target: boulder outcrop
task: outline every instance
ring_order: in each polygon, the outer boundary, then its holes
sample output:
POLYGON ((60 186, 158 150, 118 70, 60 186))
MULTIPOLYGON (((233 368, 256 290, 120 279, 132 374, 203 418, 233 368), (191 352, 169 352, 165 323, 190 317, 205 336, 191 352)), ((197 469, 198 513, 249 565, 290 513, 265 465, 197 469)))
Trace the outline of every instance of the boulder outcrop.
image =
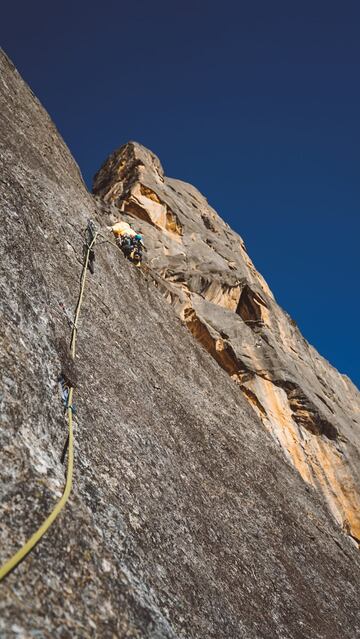
MULTIPOLYGON (((307 346, 291 322, 287 322, 263 281, 252 266, 241 240, 216 216, 193 187, 165 178, 157 158, 138 145, 126 145, 97 176, 95 200, 86 190, 77 166, 49 117, 4 54, 0 52, 0 189, 1 231, 0 300, 1 388, 0 563, 19 548, 49 513, 64 488, 63 452, 67 433, 58 381, 60 373, 70 375, 75 386, 76 416, 74 485, 69 504, 29 556, 0 585, 0 635, 5 639, 132 638, 353 639, 360 631, 359 602, 360 562, 354 542, 333 520, 320 493, 288 462, 270 432, 288 443, 288 459, 297 448, 298 432, 317 443, 326 460, 331 449, 335 460, 350 457, 351 437, 348 415, 356 396, 353 387, 307 346), (143 269, 133 268, 113 242, 106 225, 118 216, 138 219, 146 236, 148 265, 143 269), (84 230, 91 217, 100 233, 93 276, 89 273, 77 338, 78 348, 76 362, 70 362, 67 348, 83 262, 84 230), (350 403, 341 418, 338 404, 341 384, 350 403), (294 440, 290 438, 289 419, 293 420, 294 440), (315 390, 330 408, 317 402, 315 390), (299 351, 290 356, 290 344, 299 351)), ((313 473, 304 451, 304 467, 313 473)))

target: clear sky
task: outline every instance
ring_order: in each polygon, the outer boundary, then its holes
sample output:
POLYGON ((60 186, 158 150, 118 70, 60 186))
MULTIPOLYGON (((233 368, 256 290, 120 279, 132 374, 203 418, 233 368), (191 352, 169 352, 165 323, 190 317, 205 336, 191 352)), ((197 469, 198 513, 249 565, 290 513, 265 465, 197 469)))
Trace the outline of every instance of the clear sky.
POLYGON ((244 239, 255 266, 264 274, 278 301, 297 322, 305 337, 335 366, 360 386, 359 311, 360 165, 360 1, 332 1, 220 0, 161 0, 45 2, 10 2, 2 7, 1 24, 2 45, 52 117, 74 155, 89 186, 94 173, 113 149, 133 138, 159 154, 167 175, 191 182, 201 190, 219 213, 244 239))

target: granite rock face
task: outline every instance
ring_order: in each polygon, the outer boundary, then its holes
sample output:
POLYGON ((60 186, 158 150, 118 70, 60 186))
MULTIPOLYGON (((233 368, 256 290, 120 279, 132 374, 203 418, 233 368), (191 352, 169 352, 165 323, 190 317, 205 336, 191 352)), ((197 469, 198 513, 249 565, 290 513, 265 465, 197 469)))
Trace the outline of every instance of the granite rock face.
MULTIPOLYGON (((302 479, 265 427, 265 417, 248 402, 253 395, 269 415, 265 387, 254 387, 257 377, 282 390, 288 402, 288 383, 299 379, 285 367, 287 333, 283 335, 284 355, 274 342, 274 354, 255 345, 266 338, 276 342, 275 328, 265 334, 245 323, 257 304, 267 309, 260 318, 264 323, 282 317, 264 283, 250 267, 241 240, 237 238, 241 259, 234 253, 233 234, 210 209, 200 210, 202 198, 193 187, 163 177, 159 162, 140 146, 125 146, 127 180, 116 185, 107 170, 97 180, 101 200, 88 194, 75 163, 49 117, 4 54, 0 53, 0 206, 2 223, 0 288, 1 398, 1 465, 0 560, 5 561, 39 526, 63 491, 65 467, 61 460, 67 432, 57 377, 66 370, 74 379, 77 412, 74 485, 69 504, 36 548, 0 585, 0 636, 6 638, 134 638, 353 639, 360 631, 358 606, 360 570, 358 551, 331 516, 320 493, 302 479), (105 227, 118 213, 120 201, 104 202, 109 188, 131 201, 130 189, 139 189, 130 216, 141 216, 148 246, 148 266, 138 270, 125 260, 105 227), (66 347, 79 291, 85 226, 91 217, 101 234, 96 247, 95 273, 88 278, 79 328, 76 363, 71 367, 66 347), (201 271, 198 254, 197 221, 177 207, 181 194, 196 206, 212 241, 228 232, 229 247, 223 256, 205 242, 201 271), (228 362, 242 362, 247 351, 247 368, 238 366, 229 376, 228 362), (165 200, 160 186, 175 189, 173 199, 165 200), (149 175, 149 183, 135 180, 138 169, 149 175), (269 372, 265 378, 253 373, 255 366, 269 372), (206 346, 210 353, 191 335, 187 328, 206 346), (144 207, 142 197, 154 203, 144 207), (164 304, 164 294, 174 305, 164 304)), ((313 406, 314 424, 308 435, 337 448, 348 435, 342 420, 316 418, 313 406)), ((309 351, 322 369, 327 389, 339 377, 314 352, 309 351)), ((305 376, 309 402, 314 402, 311 381, 305 376)), ((344 390, 353 398, 351 385, 344 380, 344 390)), ((114 155, 113 177, 119 168, 114 155)))
POLYGON ((360 542, 360 431, 359 392, 347 377, 340 374, 310 346, 302 336, 295 323, 278 305, 262 276, 258 273, 248 255, 243 241, 219 216, 193 186, 165 176, 159 160, 149 151, 137 143, 129 143, 111 155, 94 179, 94 192, 101 200, 111 219, 135 217, 139 219, 148 249, 147 263, 160 289, 194 336, 239 386, 256 414, 306 482, 316 487, 322 492, 335 519, 356 541, 360 542))

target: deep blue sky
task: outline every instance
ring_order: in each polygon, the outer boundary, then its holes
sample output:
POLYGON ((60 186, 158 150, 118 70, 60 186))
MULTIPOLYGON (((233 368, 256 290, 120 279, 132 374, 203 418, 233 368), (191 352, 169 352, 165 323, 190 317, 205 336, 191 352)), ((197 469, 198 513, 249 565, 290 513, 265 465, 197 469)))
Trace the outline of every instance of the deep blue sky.
POLYGON ((330 362, 360 385, 359 313, 360 153, 360 2, 308 2, 183 0, 115 2, 55 2, 33 1, 3 6, 1 19, 2 45, 51 115, 78 162, 87 184, 110 151, 133 138, 158 153, 168 175, 189 181, 198 187, 227 222, 243 236, 254 263, 266 278, 277 299, 298 323, 304 335, 330 362))

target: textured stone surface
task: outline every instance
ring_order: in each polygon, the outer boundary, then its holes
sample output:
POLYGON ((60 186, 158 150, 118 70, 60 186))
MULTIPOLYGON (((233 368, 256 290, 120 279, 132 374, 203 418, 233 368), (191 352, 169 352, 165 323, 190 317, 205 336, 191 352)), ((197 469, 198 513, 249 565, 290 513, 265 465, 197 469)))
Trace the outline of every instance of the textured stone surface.
POLYGON ((360 427, 359 392, 347 377, 340 374, 305 341, 294 322, 277 304, 265 281, 256 270, 247 253, 243 240, 230 229, 193 186, 165 176, 159 160, 149 151, 137 143, 129 143, 111 155, 94 179, 94 192, 101 201, 102 210, 113 220, 121 218, 138 217, 146 239, 149 267, 164 294, 193 334, 238 384, 263 423, 305 480, 320 489, 337 521, 356 541, 360 542, 360 427))
MULTIPOLYGON (((1 308, 1 472, 0 553, 2 562, 36 529, 62 492, 65 466, 60 463, 67 432, 56 378, 69 362, 64 344, 71 334, 69 324, 77 299, 83 247, 83 233, 88 217, 93 217, 103 235, 97 244, 95 274, 89 277, 81 318, 75 371, 77 412, 74 489, 68 506, 36 549, 0 586, 0 636, 6 638, 206 638, 354 639, 360 629, 358 607, 360 566, 357 550, 331 518, 320 495, 286 461, 241 389, 192 336, 160 293, 165 286, 173 298, 189 294, 156 274, 132 267, 114 245, 107 229, 107 204, 96 204, 83 185, 79 171, 51 121, 4 55, 0 54, 0 80, 0 208, 2 217, 0 290, 1 308)), ((162 242, 177 265, 183 260, 174 249, 183 241, 176 209, 155 218, 169 228, 154 237, 149 260, 165 260, 162 242)), ((214 270, 222 258, 213 250, 214 270)))

